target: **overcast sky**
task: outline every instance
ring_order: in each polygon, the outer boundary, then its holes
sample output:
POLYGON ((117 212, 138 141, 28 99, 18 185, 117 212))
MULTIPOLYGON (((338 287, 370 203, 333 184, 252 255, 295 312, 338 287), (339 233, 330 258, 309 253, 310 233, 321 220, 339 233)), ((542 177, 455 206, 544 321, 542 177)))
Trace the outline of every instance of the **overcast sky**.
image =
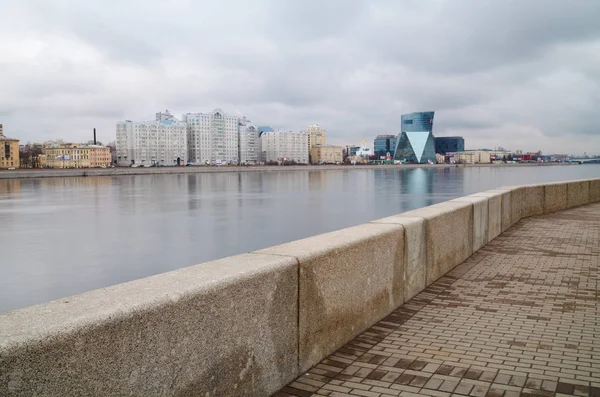
POLYGON ((467 148, 495 147, 561 153, 600 153, 600 0, 402 0, 369 1, 349 0, 254 0, 250 1, 122 0, 0 0, 0 123, 4 124, 5 134, 25 142, 62 138, 73 141, 88 141, 95 126, 102 141, 114 140, 116 122, 123 120, 153 120, 155 111, 168 109, 178 117, 185 112, 208 112, 217 107, 231 114, 245 115, 257 125, 298 129, 315 122, 328 130, 328 143, 350 144, 382 134, 398 134, 401 113, 435 109, 434 135, 464 135, 467 148))

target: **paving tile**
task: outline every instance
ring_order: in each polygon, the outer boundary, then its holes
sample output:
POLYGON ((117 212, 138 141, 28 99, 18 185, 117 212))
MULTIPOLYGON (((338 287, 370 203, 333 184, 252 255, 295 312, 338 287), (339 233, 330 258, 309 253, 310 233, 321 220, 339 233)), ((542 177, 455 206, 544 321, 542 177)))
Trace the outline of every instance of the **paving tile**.
POLYGON ((467 383, 463 381, 461 381, 458 385, 454 391, 454 394, 467 395, 469 395, 474 386, 473 384, 467 383))
POLYGON ((278 397, 335 396, 413 396, 448 397, 455 395, 478 397, 560 397, 565 396, 600 397, 600 361, 597 337, 600 333, 600 301, 597 290, 600 283, 600 204, 592 204, 560 212, 523 219, 482 248, 461 264, 302 376, 274 395, 278 397))

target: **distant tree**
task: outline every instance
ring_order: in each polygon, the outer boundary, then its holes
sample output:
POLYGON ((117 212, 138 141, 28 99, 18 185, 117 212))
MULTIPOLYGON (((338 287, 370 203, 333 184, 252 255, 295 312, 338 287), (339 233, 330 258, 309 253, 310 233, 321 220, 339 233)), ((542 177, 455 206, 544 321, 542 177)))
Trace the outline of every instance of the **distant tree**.
POLYGON ((20 168, 35 168, 39 167, 39 157, 42 153, 42 146, 38 144, 27 143, 26 145, 20 146, 19 152, 20 162, 20 168))

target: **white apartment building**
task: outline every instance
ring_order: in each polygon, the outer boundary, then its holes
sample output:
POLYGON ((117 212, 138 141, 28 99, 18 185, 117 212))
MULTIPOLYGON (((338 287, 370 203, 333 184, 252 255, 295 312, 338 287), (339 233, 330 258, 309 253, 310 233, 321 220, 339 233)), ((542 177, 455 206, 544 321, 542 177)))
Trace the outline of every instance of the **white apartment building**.
POLYGON ((136 122, 128 120, 117 124, 116 140, 117 162, 119 166, 150 166, 155 164, 168 165, 187 164, 187 143, 186 124, 174 118, 167 110, 165 113, 156 113, 156 121, 136 122))
POLYGON ((209 113, 185 113, 182 118, 187 124, 188 157, 190 162, 197 164, 237 164, 239 160, 239 118, 236 116, 225 115, 221 109, 216 109, 209 113))
POLYGON ((260 151, 261 143, 258 130, 246 117, 239 120, 239 160, 240 164, 258 164, 260 160, 260 151))
POLYGON ((261 136, 261 144, 262 156, 266 162, 287 160, 305 164, 309 162, 308 149, 308 139, 306 131, 297 132, 289 130, 279 130, 275 131, 263 132, 261 136))

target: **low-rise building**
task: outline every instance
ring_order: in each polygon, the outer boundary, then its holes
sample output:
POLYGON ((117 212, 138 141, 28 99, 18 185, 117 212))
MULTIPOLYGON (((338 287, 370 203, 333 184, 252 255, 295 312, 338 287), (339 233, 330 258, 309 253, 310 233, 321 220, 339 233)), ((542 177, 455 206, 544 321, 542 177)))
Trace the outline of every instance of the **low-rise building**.
POLYGON ((316 145, 311 148, 311 162, 314 164, 318 164, 325 163, 332 164, 341 163, 343 160, 343 149, 341 146, 327 145, 316 145))
POLYGON ((461 152, 465 150, 465 145, 463 137, 455 136, 449 137, 434 137, 435 153, 444 154, 451 152, 461 152))
POLYGON ((392 158, 395 152, 396 146, 396 142, 397 136, 393 135, 378 135, 374 140, 374 154, 381 158, 386 158, 389 154, 392 158))
POLYGON ((352 145, 346 145, 345 149, 346 153, 346 157, 354 157, 356 156, 358 151, 360 151, 360 146, 352 145))
POLYGON ((96 145, 75 145, 67 145, 48 147, 42 149, 42 156, 40 156, 40 165, 45 168, 103 168, 110 167, 111 163, 111 157, 110 148, 96 145))
POLYGON ((360 148, 357 150, 355 156, 359 157, 363 157, 368 159, 373 153, 370 148, 366 145, 366 141, 362 139, 360 148))
POLYGON ((3 126, 4 125, 0 124, 0 169, 4 169, 19 168, 20 161, 19 154, 19 140, 10 138, 4 136, 3 131, 3 126))
POLYGON ((511 156, 510 152, 503 151, 483 150, 470 150, 453 153, 446 153, 447 158, 447 162, 451 163, 462 164, 488 164, 492 162, 497 160, 501 160, 505 156, 509 157, 511 156))

